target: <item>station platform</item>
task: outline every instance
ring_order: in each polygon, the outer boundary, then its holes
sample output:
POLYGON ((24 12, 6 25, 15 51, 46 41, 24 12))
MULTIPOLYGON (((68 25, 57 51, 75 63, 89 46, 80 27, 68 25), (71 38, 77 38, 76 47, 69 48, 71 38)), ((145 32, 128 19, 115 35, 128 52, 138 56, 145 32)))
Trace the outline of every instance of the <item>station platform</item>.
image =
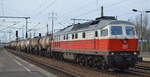
POLYGON ((150 63, 150 52, 140 52, 140 57, 144 58, 143 59, 143 61, 149 61, 150 63))
POLYGON ((57 77, 57 76, 42 69, 28 62, 27 62, 20 58, 8 52, 4 49, 1 49, 0 52, 0 77, 57 77))

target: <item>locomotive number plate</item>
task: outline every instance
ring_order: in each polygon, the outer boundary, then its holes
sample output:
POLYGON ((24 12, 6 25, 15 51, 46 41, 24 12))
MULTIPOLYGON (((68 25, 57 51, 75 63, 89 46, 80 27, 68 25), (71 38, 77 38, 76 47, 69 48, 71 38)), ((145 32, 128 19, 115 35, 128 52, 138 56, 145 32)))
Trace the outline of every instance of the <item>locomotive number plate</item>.
POLYGON ((123 50, 124 49, 127 49, 128 48, 128 44, 124 45, 122 45, 123 50))

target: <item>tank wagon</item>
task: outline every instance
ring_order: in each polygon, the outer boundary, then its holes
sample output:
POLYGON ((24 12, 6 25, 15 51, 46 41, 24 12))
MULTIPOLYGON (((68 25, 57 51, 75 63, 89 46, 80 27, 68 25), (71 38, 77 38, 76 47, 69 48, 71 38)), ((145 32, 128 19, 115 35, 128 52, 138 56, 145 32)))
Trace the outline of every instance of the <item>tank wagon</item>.
POLYGON ((43 56, 49 56, 50 44, 50 38, 52 37, 48 36, 47 36, 40 38, 39 43, 39 51, 43 51, 41 52, 43 56))
POLYGON ((23 50, 27 53, 29 53, 30 48, 29 50, 30 46, 30 40, 25 40, 24 44, 25 42, 25 50, 23 50))
POLYGON ((24 51, 25 49, 25 40, 21 40, 23 41, 20 41, 20 51, 24 51))
POLYGON ((17 43, 15 42, 11 42, 7 44, 7 48, 16 49, 16 47, 17 43))
POLYGON ((30 51, 28 52, 39 55, 39 49, 38 51, 39 47, 38 49, 39 45, 39 42, 40 38, 36 37, 29 40, 29 49, 31 49, 27 51, 30 51))

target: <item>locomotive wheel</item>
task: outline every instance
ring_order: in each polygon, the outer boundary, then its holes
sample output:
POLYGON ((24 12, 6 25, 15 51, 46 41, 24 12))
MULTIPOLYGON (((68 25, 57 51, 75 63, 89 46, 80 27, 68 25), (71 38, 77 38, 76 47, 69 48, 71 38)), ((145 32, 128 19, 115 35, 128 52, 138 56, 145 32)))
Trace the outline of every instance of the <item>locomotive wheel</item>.
POLYGON ((92 56, 88 56, 88 66, 91 67, 92 67, 93 62, 92 61, 92 56))
POLYGON ((82 65, 82 58, 79 54, 78 61, 79 59, 79 65, 82 65))
POLYGON ((60 53, 60 60, 63 61, 64 60, 63 55, 63 53, 60 53))
POLYGON ((47 56, 49 59, 50 55, 49 51, 46 51, 47 56))
POLYGON ((58 59, 61 60, 62 60, 62 53, 57 53, 58 55, 58 59))
POLYGON ((29 53, 33 54, 31 53, 32 49, 30 48, 28 53, 29 53))
POLYGON ((88 66, 88 60, 87 57, 89 56, 85 56, 85 66, 88 66))
POLYGON ((41 56, 42 56, 41 50, 41 46, 38 46, 38 53, 39 51, 38 55, 41 56))
POLYGON ((97 67, 98 60, 97 57, 93 57, 93 63, 94 63, 92 67, 94 68, 98 68, 97 67))
POLYGON ((83 66, 87 66, 88 64, 87 56, 83 55, 79 55, 78 57, 77 55, 76 62, 76 63, 83 66))
POLYGON ((100 58, 99 57, 96 63, 97 65, 96 64, 97 69, 101 69, 102 65, 102 59, 100 58))
POLYGON ((79 60, 80 62, 79 58, 79 57, 80 56, 76 55, 75 60, 75 64, 79 64, 79 60))
POLYGON ((86 66, 86 56, 83 55, 81 61, 82 61, 82 65, 85 66, 86 66))
POLYGON ((101 69, 104 70, 108 69, 108 66, 104 60, 102 60, 102 64, 101 69))
POLYGON ((43 55, 45 58, 46 54, 46 51, 44 49, 43 51, 43 55))
POLYGON ((46 57, 48 57, 49 59, 50 55, 49 51, 50 51, 48 47, 46 50, 46 57))
POLYGON ((38 47, 35 47, 34 52, 35 50, 34 54, 36 55, 40 54, 38 52, 38 47))

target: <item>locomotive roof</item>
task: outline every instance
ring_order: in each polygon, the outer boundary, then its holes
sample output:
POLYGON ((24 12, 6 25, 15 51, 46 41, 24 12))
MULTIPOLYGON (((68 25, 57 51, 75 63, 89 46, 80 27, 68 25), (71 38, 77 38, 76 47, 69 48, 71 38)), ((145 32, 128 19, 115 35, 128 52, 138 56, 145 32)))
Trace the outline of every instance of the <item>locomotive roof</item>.
POLYGON ((132 23, 127 21, 123 21, 114 19, 98 19, 96 20, 83 23, 80 23, 72 25, 69 26, 64 28, 65 29, 62 29, 59 31, 53 34, 56 35, 61 35, 67 33, 71 33, 80 31, 91 30, 98 29, 99 27, 99 29, 104 27, 108 25, 122 24, 131 25, 135 25, 132 23))

